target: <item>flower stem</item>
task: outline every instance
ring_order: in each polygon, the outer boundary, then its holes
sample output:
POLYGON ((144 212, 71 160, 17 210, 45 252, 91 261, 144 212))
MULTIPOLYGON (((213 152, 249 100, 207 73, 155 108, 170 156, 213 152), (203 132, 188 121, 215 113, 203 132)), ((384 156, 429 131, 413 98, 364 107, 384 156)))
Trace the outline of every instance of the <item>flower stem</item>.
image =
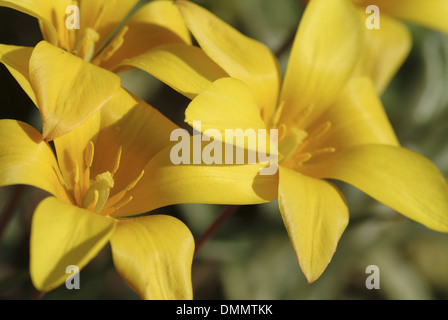
POLYGON ((40 290, 35 290, 31 298, 31 300, 42 300, 46 293, 47 292, 38 291, 40 290))
POLYGON ((237 210, 239 207, 239 205, 229 205, 220 213, 218 217, 206 231, 198 240, 196 243, 194 255, 196 255, 198 252, 207 241, 212 237, 228 218, 232 216, 237 210))
POLYGON ((8 203, 6 205, 0 217, 0 239, 1 239, 3 232, 12 216, 19 201, 25 190, 26 186, 24 185, 17 185, 13 191, 8 203))

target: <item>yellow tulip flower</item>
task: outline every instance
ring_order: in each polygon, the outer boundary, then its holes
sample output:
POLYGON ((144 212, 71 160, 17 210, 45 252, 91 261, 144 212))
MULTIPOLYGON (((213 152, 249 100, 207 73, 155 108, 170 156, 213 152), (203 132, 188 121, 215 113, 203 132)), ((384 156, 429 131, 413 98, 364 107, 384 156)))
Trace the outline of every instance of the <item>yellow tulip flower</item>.
POLYGON ((57 157, 48 143, 42 140, 42 135, 28 124, 14 120, 0 119, 0 186, 23 184, 35 186, 52 194, 40 202, 35 210, 32 221, 30 252, 30 270, 32 282, 38 290, 46 292, 62 284, 67 279, 66 268, 74 264, 81 270, 110 240, 115 267, 119 273, 143 299, 192 299, 191 276, 191 266, 194 247, 193 237, 186 226, 176 218, 164 215, 149 215, 136 218, 121 218, 136 214, 127 208, 127 204, 136 201, 150 209, 158 205, 154 201, 133 197, 134 190, 145 174, 144 166, 167 143, 165 138, 176 126, 154 109, 121 89, 113 100, 81 126, 60 138, 54 140, 57 157))
POLYGON ((46 109, 47 119, 43 119, 43 137, 49 141, 68 132, 86 120, 115 94, 120 86, 120 78, 115 73, 128 68, 126 61, 131 62, 152 49, 167 44, 191 44, 191 40, 185 25, 177 9, 171 1, 152 1, 144 6, 140 6, 141 1, 135 0, 122 1, 110 0, 80 1, 64 0, 0 0, 0 6, 8 7, 30 15, 38 19, 44 40, 38 44, 36 48, 6 45, 0 44, 0 61, 5 65, 42 112, 42 108, 46 109), (71 25, 71 7, 79 8, 72 13, 81 23, 76 27, 71 25), (126 18, 126 22, 122 27, 122 21, 126 18), (26 85, 31 82, 31 88, 26 85), (129 13, 134 13, 128 18, 129 13))
MULTIPOLYGON (((285 76, 282 83, 277 60, 265 45, 245 36, 203 8, 188 1, 178 1, 177 4, 189 28, 206 55, 222 69, 205 74, 202 69, 195 70, 187 48, 177 51, 174 68, 182 77, 173 77, 168 70, 161 79, 183 94, 193 99, 186 112, 186 120, 191 126, 197 121, 203 123, 202 128, 231 129, 237 126, 255 129, 278 129, 279 168, 276 181, 263 180, 256 184, 257 191, 278 194, 279 207, 299 263, 308 281, 312 282, 319 278, 331 260, 341 236, 349 221, 348 209, 342 193, 328 180, 336 179, 350 184, 407 217, 437 231, 448 232, 448 186, 444 177, 435 165, 419 154, 400 147, 371 80, 366 77, 352 77, 361 55, 364 38, 364 24, 356 8, 348 0, 312 0, 306 9, 295 38, 285 76), (223 71, 228 77, 219 78, 223 71)), ((174 66, 167 64, 160 68, 168 69, 174 66)), ((239 200, 235 198, 230 204, 237 204, 239 200)))
MULTIPOLYGON (((229 198, 249 203, 265 202, 274 198, 273 194, 260 194, 252 189, 260 166, 256 164, 239 166, 211 167, 204 165, 178 166, 171 163, 170 154, 174 142, 170 141, 171 133, 179 128, 159 112, 121 87, 116 95, 86 121, 68 133, 53 140, 56 154, 38 131, 29 125, 20 121, 0 119, 0 187, 17 184, 34 186, 52 194, 37 205, 32 221, 30 256, 30 272, 33 283, 39 291, 50 291, 67 280, 66 267, 74 265, 81 269, 110 241, 115 267, 118 272, 143 299, 189 299, 193 297, 191 283, 191 267, 194 248, 193 238, 187 227, 180 221, 170 216, 160 215, 148 215, 132 217, 165 206, 180 203, 218 203, 229 198)), ((269 181, 276 181, 276 177, 268 177, 269 181)))

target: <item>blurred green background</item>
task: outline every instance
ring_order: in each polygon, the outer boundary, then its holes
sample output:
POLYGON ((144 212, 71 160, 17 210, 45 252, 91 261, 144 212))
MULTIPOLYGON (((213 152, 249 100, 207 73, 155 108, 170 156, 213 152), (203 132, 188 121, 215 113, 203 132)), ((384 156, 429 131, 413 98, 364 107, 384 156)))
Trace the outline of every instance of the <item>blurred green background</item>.
MULTIPOLYGON (((194 258, 192 274, 195 299, 448 299, 448 235, 432 231, 398 214, 348 185, 338 184, 345 194, 350 210, 350 223, 340 242, 334 258, 320 279, 308 285, 300 270, 285 230, 276 202, 253 206, 241 206, 194 258), (365 285, 366 269, 370 265, 377 265, 380 270, 380 290, 368 290, 365 285)), ((382 97, 383 103, 402 145, 418 152, 429 158, 448 176, 448 36, 422 27, 409 25, 414 41, 410 55, 382 97)), ((263 42, 275 52, 282 46, 296 29, 303 10, 302 2, 298 0, 226 0, 196 1, 244 33, 263 42)), ((41 190, 25 186, 0 239, 0 299, 29 299, 36 295, 30 281, 28 268, 30 223, 34 207, 45 195, 41 190)), ((139 299, 114 270, 109 245, 81 272, 81 290, 68 290, 63 286, 45 295, 42 299, 139 299)), ((131 70, 122 74, 123 85, 161 111, 179 125, 185 127, 183 119, 188 100, 140 70, 131 70)), ((0 117, 25 121, 39 128, 40 122, 37 110, 2 64, 0 70, 0 117)), ((36 20, 25 15, 6 8, 0 8, 0 43, 32 46, 42 39, 36 20)), ((224 208, 217 205, 188 204, 161 208, 156 212, 174 215, 186 223, 197 240, 224 208)), ((7 205, 17 191, 16 187, 0 188, 0 212, 4 212, 7 205)), ((281 66, 285 67, 290 52, 286 51, 280 58, 281 66)), ((0 226, 5 217, 0 214, 0 226)))

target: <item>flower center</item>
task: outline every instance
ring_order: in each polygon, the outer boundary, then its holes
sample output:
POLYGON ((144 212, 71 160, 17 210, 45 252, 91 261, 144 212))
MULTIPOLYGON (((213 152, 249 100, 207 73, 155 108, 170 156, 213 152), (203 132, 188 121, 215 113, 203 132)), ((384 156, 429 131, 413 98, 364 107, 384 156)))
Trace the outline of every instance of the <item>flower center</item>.
POLYGON ((300 129, 300 122, 312 112, 313 106, 307 108, 300 114, 295 126, 288 127, 284 124, 279 124, 280 115, 283 110, 283 104, 280 104, 272 120, 271 126, 278 129, 278 140, 279 164, 297 170, 306 163, 313 161, 317 161, 323 157, 327 156, 337 150, 333 147, 327 147, 322 144, 325 137, 328 137, 332 124, 328 121, 323 122, 310 130, 300 129))
POLYGON ((125 196, 129 191, 134 188, 143 175, 144 171, 128 185, 122 190, 111 196, 115 183, 114 176, 119 168, 122 152, 122 148, 120 147, 115 158, 114 164, 110 171, 106 171, 97 175, 94 179, 90 178, 92 165, 94 156, 94 144, 90 141, 86 149, 84 159, 86 167, 84 173, 80 175, 79 165, 76 160, 73 192, 76 205, 91 211, 106 216, 111 214, 127 204, 132 200, 132 196, 125 196))
MULTIPOLYGON (((97 42, 100 40, 100 35, 97 31, 104 15, 105 9, 105 4, 99 9, 92 26, 78 29, 69 29, 64 27, 66 33, 65 36, 65 45, 63 45, 64 49, 81 58, 88 62, 98 65, 107 60, 122 46, 128 27, 121 24, 114 30, 112 32, 107 39, 103 39, 103 44, 97 42)), ((73 4, 79 7, 80 0, 73 0, 73 4)))

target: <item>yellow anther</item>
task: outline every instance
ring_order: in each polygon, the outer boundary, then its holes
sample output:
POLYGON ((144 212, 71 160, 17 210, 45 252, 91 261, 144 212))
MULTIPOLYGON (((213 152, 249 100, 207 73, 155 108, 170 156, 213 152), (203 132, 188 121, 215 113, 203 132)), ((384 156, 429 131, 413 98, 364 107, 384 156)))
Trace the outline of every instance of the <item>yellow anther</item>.
POLYGON ((115 159, 114 165, 112 169, 111 173, 114 174, 116 173, 119 167, 121 159, 122 153, 122 147, 120 146, 115 159))
POLYGON ((323 148, 315 150, 311 152, 313 157, 314 156, 315 156, 328 153, 333 153, 337 150, 336 149, 332 147, 327 147, 329 148, 323 148))
POLYGON ((331 126, 331 122, 327 121, 317 127, 310 135, 310 139, 314 142, 318 141, 319 140, 328 133, 332 125, 331 126))
POLYGON ((305 162, 306 162, 311 159, 312 155, 309 153, 301 153, 303 154, 299 154, 295 159, 296 163, 300 165, 301 165, 305 162))
POLYGON ((134 188, 135 186, 140 180, 144 174, 144 170, 142 170, 139 176, 130 183, 130 184, 124 189, 128 191, 134 188))
POLYGON ((278 141, 279 141, 285 138, 287 131, 287 129, 286 125, 282 123, 278 127, 278 141))
POLYGON ((297 124, 298 125, 302 123, 312 112, 314 109, 315 105, 314 104, 310 104, 303 109, 294 117, 293 122, 297 124))
POLYGON ((85 157, 85 161, 86 167, 90 168, 92 165, 93 160, 94 156, 94 145, 92 141, 90 141, 86 148, 85 157))
POLYGON ((115 209, 116 210, 117 210, 121 208, 131 202, 133 198, 131 195, 130 197, 129 197, 125 200, 121 202, 114 207, 115 209))

